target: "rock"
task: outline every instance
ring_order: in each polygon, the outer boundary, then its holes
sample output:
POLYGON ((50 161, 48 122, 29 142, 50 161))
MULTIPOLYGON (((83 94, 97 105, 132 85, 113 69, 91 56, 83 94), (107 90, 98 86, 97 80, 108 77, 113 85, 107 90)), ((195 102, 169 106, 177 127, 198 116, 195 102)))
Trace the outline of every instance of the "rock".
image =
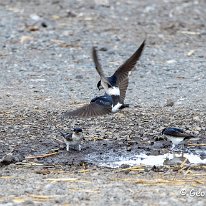
POLYGON ((83 76, 81 75, 76 75, 75 78, 78 79, 83 79, 83 76))
POLYGON ((7 165, 8 165, 15 162, 15 158, 12 153, 9 153, 5 155, 0 161, 0 166, 7 165))
POLYGON ((77 16, 77 14, 72 11, 68 10, 67 13, 66 17, 69 17, 73 18, 77 16))
POLYGON ((163 106, 167 107, 171 107, 174 106, 174 101, 172 99, 167 99, 166 102, 167 103, 163 106))
POLYGON ((107 51, 108 49, 106 47, 102 47, 98 50, 101 51, 107 51))
POLYGON ((195 121, 200 121, 200 117, 198 116, 194 116, 193 119, 195 121))
POLYGON ((48 27, 48 26, 46 22, 42 22, 41 25, 41 26, 45 28, 48 27))

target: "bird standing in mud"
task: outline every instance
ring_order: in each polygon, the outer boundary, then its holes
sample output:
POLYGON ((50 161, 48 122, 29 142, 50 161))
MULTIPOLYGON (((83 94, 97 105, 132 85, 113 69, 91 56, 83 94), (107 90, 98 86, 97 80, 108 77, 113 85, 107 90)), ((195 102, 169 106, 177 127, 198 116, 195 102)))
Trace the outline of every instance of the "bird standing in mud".
POLYGON ((128 84, 128 78, 129 74, 135 66, 141 55, 145 45, 145 41, 143 41, 143 42, 133 55, 124 63, 119 67, 111 77, 105 77, 105 76, 102 69, 98 59, 96 50, 93 46, 92 54, 96 70, 100 76, 100 80, 97 85, 97 86, 99 90, 103 87, 105 91, 105 94, 101 96, 93 98, 90 102, 90 104, 85 105, 75 110, 66 112, 62 115, 65 117, 70 116, 87 117, 103 115, 118 111, 124 108, 129 106, 128 104, 124 104, 124 101, 128 84))
POLYGON ((65 133, 61 131, 58 130, 63 137, 64 141, 66 145, 66 150, 69 151, 70 145, 76 146, 76 145, 78 146, 78 150, 81 151, 81 147, 80 143, 83 137, 82 133, 82 129, 80 128, 74 128, 72 131, 72 133, 65 133))
POLYGON ((171 142, 172 140, 172 149, 171 147, 172 151, 175 147, 177 145, 181 142, 187 139, 189 139, 198 140, 199 138, 191 134, 187 133, 182 129, 176 128, 172 128, 168 127, 170 128, 164 128, 162 131, 162 135, 166 136, 171 142))

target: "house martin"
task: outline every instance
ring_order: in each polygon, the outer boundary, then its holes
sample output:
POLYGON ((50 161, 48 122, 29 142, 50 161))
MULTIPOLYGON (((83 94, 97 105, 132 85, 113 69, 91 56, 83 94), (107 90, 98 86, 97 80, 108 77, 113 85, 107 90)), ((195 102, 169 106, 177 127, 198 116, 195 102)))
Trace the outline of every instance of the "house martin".
POLYGON ((171 142, 172 140, 172 150, 174 149, 176 145, 177 145, 181 142, 187 139, 191 139, 195 140, 199 139, 199 138, 191 134, 187 133, 182 129, 176 128, 172 128, 168 127, 170 128, 164 128, 162 131, 162 135, 165 135, 171 142))
MULTIPOLYGON (((88 117, 104 115, 108 114, 112 112, 113 99, 112 96, 109 95, 105 93, 103 96, 96 97, 91 100, 90 103, 91 104, 87 104, 75 110, 66 112, 63 115, 63 117, 73 116, 84 117, 88 117)), ((122 107, 121 105, 120 110, 126 107, 130 107, 129 106, 128 104, 122 104, 122 107)))
POLYGON ((140 46, 129 59, 126 60, 115 72, 112 76, 108 77, 106 77, 104 73, 98 58, 97 52, 95 47, 93 47, 92 51, 92 55, 96 70, 100 76, 100 80, 97 85, 98 89, 104 89, 106 93, 107 94, 111 96, 113 100, 112 108, 112 112, 116 112, 121 108, 124 103, 124 101, 129 80, 128 81, 128 77, 132 70, 135 66, 141 55, 145 45, 145 39, 142 44, 140 46))
POLYGON ((80 143, 83 137, 82 133, 82 129, 80 128, 75 128, 72 130, 72 134, 70 131, 69 133, 63 132, 59 130, 58 130, 62 136, 66 145, 66 150, 69 151, 70 145, 76 146, 76 145, 78 146, 78 150, 81 151, 81 147, 80 143))

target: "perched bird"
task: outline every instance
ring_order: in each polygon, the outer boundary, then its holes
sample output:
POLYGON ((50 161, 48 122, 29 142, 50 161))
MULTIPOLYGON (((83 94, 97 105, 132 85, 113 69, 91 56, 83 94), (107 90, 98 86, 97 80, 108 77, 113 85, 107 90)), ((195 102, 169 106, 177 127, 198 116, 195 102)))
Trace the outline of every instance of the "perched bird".
POLYGON ((64 141, 66 145, 66 150, 69 151, 70 145, 78 145, 78 150, 81 151, 81 147, 80 143, 83 137, 82 133, 82 129, 80 128, 74 128, 72 131, 72 133, 66 133, 59 130, 58 130, 63 137, 64 139, 64 141))
POLYGON ((106 93, 107 94, 111 96, 113 101, 112 104, 112 112, 116 112, 124 105, 124 101, 129 80, 128 81, 128 77, 141 55, 145 45, 145 39, 142 44, 140 46, 131 57, 124 62, 115 72, 112 76, 108 77, 105 77, 103 70, 100 63, 99 62, 97 52, 95 47, 93 47, 92 54, 96 70, 100 76, 100 80, 97 85, 97 86, 99 90, 104 89, 106 93))
POLYGON ((165 135, 171 142, 172 140, 172 150, 174 149, 176 145, 177 145, 181 142, 187 139, 191 139, 195 140, 199 139, 199 138, 191 134, 187 133, 182 129, 176 128, 164 128, 162 131, 162 135, 165 135))
MULTIPOLYGON (((93 98, 90 102, 90 104, 87 104, 77 109, 72 111, 68 111, 63 114, 64 117, 71 116, 86 117, 90 117, 95 116, 104 115, 108 114, 112 112, 112 107, 113 101, 111 96, 105 93, 105 95, 93 98)), ((130 106, 126 104, 123 104, 120 108, 120 110, 124 108, 130 106)))

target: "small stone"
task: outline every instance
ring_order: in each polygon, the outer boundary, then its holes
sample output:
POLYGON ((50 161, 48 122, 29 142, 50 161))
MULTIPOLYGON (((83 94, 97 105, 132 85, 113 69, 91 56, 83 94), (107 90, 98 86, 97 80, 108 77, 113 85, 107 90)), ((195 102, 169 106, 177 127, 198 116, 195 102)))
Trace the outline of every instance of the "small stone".
POLYGON ((35 205, 35 203, 31 200, 25 200, 27 201, 23 202, 23 205, 35 205))
POLYGON ((105 51, 109 50, 105 47, 103 47, 98 50, 100 51, 105 51))
POLYGON ((198 126, 197 126, 193 129, 196 131, 201 131, 201 128, 198 126))
POLYGON ((167 107, 171 107, 174 106, 174 101, 172 99, 167 99, 166 102, 167 103, 163 106, 167 107))
POLYGON ((46 23, 44 21, 43 23, 42 21, 41 26, 45 28, 48 27, 46 23))
POLYGON ((199 116, 196 116, 192 118, 194 119, 192 120, 196 121, 200 121, 200 120, 199 116))
POLYGON ((73 18, 77 16, 74 12, 71 11, 67 11, 67 13, 66 17, 72 17, 73 18))
POLYGON ((35 21, 39 21, 40 19, 40 17, 39 16, 35 14, 31 14, 30 17, 31 19, 35 21))
POLYGON ((167 60, 166 63, 168 64, 172 64, 176 63, 176 60, 172 59, 171 60, 167 60))
POLYGON ((50 191, 54 189, 55 189, 55 185, 53 184, 48 184, 43 188, 47 191, 50 191))
POLYGON ((130 146, 128 148, 127 146, 127 151, 131 151, 132 150, 130 146))
POLYGON ((3 165, 8 165, 14 162, 15 160, 15 159, 12 153, 9 153, 5 155, 0 161, 0 166, 3 165))
POLYGON ((167 103, 166 101, 165 107, 170 107, 174 106, 175 103, 174 102, 172 99, 167 99, 167 103))
POLYGON ((130 165, 126 164, 122 164, 120 167, 120 168, 125 169, 130 167, 130 165))
POLYGON ((75 78, 78 79, 83 79, 83 76, 81 75, 76 75, 75 78))

